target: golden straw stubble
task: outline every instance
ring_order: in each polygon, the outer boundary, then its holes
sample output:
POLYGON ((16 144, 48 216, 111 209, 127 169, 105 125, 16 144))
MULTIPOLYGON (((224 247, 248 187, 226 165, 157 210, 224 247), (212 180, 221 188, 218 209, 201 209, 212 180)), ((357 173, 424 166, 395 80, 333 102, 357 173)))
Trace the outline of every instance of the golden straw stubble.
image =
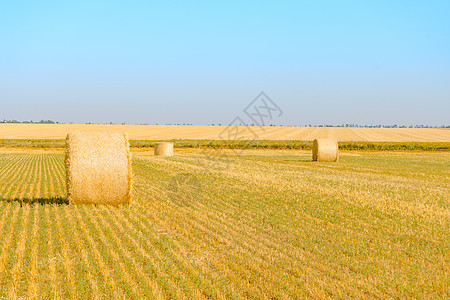
POLYGON ((66 170, 67 195, 69 203, 92 204, 110 204, 114 205, 131 202, 132 180, 131 157, 128 138, 125 133, 81 133, 77 132, 68 134, 66 140, 66 156, 65 160, 66 170))
POLYGON ((156 142, 154 148, 154 155, 157 156, 173 156, 173 143, 165 142, 156 142))
POLYGON ((313 145, 313 149, 312 153, 313 161, 324 162, 337 162, 339 154, 338 153, 338 144, 336 140, 332 138, 319 138, 314 140, 313 145))

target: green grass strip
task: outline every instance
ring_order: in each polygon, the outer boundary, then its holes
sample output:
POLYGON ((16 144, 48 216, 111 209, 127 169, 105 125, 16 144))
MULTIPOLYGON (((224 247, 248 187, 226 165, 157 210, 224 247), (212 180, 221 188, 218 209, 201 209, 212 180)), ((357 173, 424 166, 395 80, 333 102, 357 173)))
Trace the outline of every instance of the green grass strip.
MULTIPOLYGON (((292 140, 259 140, 255 141, 235 140, 195 140, 176 139, 163 141, 174 143, 175 148, 197 148, 204 149, 208 148, 217 149, 286 149, 312 150, 312 141, 292 140)), ((348 142, 339 142, 339 148, 342 150, 361 150, 384 151, 450 151, 450 142, 348 142)), ((0 147, 47 148, 65 148, 65 140, 61 139, 0 139, 0 147)), ((153 147, 155 143, 164 140, 130 140, 130 144, 132 148, 148 148, 153 147)))

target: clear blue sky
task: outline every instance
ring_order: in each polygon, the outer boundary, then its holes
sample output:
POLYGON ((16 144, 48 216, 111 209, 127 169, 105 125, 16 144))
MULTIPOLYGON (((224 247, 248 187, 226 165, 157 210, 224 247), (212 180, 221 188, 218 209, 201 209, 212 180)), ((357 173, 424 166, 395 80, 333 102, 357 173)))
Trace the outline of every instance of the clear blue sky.
POLYGON ((95 122, 224 124, 233 120, 260 91, 264 91, 283 109, 284 114, 272 123, 289 125, 354 123, 365 124, 412 124, 449 125, 450 104, 450 1, 387 0, 357 1, 166 1, 48 1, 2 0, 0 6, 0 119, 36 120, 45 119, 74 123, 95 122))

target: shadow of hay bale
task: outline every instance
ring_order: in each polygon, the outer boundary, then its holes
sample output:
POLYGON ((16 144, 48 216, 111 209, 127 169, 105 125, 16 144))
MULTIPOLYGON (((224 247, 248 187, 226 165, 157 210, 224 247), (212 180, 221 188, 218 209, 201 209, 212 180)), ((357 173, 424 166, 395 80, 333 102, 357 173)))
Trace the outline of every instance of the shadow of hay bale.
POLYGON ((63 197, 50 197, 48 198, 25 198, 21 199, 17 198, 9 199, 0 198, 0 201, 7 202, 16 203, 20 203, 21 206, 27 204, 27 205, 38 204, 42 205, 51 204, 64 205, 68 205, 69 203, 67 198, 63 197))

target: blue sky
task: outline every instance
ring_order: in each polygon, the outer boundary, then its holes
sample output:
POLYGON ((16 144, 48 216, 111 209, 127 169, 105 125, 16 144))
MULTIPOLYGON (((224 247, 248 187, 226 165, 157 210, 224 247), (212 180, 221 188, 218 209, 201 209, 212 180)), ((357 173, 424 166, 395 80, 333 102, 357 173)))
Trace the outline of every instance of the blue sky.
POLYGON ((45 119, 76 123, 93 122, 160 123, 226 124, 238 116, 243 116, 243 109, 262 91, 266 92, 285 113, 272 123, 289 125, 354 123, 363 124, 416 124, 449 125, 450 96, 450 1, 221 1, 43 1, 5 0, 0 3, 0 119, 36 120, 45 119))

